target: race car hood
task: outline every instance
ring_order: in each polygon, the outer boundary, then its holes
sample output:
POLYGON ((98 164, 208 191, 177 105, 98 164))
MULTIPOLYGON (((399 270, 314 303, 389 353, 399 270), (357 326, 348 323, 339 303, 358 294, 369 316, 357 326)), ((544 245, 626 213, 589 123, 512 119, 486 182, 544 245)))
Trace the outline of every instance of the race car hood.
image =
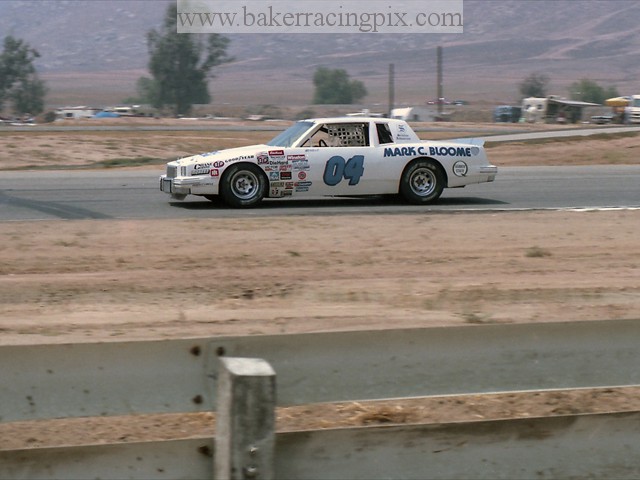
POLYGON ((184 166, 192 164, 199 164, 215 162, 222 162, 229 163, 241 160, 252 160, 260 152, 268 150, 270 147, 263 145, 253 145, 249 146, 233 148, 203 153, 178 159, 176 163, 181 166, 184 166))

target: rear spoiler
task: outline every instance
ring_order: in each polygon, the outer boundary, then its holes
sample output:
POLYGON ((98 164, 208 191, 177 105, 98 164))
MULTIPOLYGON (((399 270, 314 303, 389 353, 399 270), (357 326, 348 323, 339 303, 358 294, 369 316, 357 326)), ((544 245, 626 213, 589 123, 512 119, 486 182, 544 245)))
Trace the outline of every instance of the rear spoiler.
POLYGON ((478 146, 480 147, 484 145, 485 141, 484 139, 480 138, 458 138, 460 139, 444 140, 442 141, 446 141, 454 143, 466 144, 471 145, 478 146))

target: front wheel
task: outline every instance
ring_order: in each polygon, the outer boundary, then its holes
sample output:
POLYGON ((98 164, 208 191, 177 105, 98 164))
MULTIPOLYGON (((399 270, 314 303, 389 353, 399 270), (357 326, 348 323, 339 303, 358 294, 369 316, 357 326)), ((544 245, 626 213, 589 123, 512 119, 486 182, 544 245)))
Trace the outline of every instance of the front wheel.
POLYGON ((405 200, 413 204, 426 204, 435 202, 441 195, 445 185, 445 178, 440 167, 432 161, 422 160, 413 163, 403 173, 400 184, 400 193, 405 200))
POLYGON ((265 195, 266 187, 266 182, 260 168, 252 164, 232 165, 225 174, 220 187, 220 192, 225 202, 231 206, 236 207, 252 207, 261 202, 265 195))

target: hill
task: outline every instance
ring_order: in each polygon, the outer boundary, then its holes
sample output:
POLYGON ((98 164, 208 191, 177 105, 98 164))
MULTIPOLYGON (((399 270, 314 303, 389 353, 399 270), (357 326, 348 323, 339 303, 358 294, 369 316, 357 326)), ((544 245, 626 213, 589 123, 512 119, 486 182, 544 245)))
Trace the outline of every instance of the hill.
MULTIPOLYGON (((566 94, 568 85, 581 78, 590 78, 605 86, 614 85, 624 94, 638 90, 638 65, 640 61, 640 30, 636 25, 640 12, 640 3, 629 0, 466 0, 464 4, 465 34, 360 34, 344 35, 312 34, 231 34, 231 52, 238 60, 217 69, 212 89, 217 102, 270 104, 289 103, 306 104, 312 96, 311 78, 316 67, 345 68, 354 77, 364 81, 371 93, 367 100, 373 104, 386 102, 388 64, 395 63, 398 102, 418 102, 435 96, 435 47, 444 46, 445 70, 445 93, 448 97, 482 99, 491 102, 512 102, 518 100, 517 83, 534 71, 550 76, 553 93, 566 94)), ((160 24, 169 0, 145 1, 62 0, 26 1, 0 1, 0 36, 11 34, 27 41, 42 54, 38 66, 49 84, 51 103, 83 103, 116 102, 134 92, 135 80, 145 73, 147 59, 146 32, 160 24)))

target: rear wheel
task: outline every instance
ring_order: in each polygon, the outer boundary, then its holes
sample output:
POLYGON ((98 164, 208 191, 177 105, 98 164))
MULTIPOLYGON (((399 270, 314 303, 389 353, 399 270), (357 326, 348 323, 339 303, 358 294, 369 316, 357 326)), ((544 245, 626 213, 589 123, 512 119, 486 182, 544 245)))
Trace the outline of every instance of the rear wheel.
POLYGON ((405 200, 414 204, 426 204, 435 202, 441 195, 445 185, 445 177, 439 165, 432 161, 426 160, 419 160, 408 166, 404 172, 400 184, 400 193, 405 200))
POLYGON ((252 164, 232 165, 225 174, 220 185, 220 193, 225 202, 231 206, 236 207, 251 207, 256 205, 261 202, 265 195, 266 189, 266 182, 260 168, 252 164))

